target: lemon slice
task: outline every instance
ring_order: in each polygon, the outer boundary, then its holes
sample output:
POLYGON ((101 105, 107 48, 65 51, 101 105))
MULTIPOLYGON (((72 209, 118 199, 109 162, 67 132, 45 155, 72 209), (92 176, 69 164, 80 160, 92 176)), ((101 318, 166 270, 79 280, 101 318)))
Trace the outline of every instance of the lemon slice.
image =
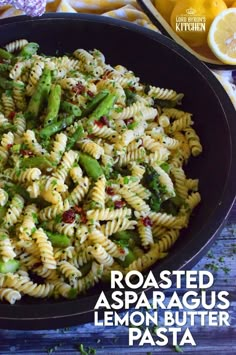
POLYGON ((208 44, 211 49, 217 58, 221 60, 223 63, 230 64, 236 64, 236 8, 229 8, 218 15, 214 20, 211 25, 208 35, 208 44))

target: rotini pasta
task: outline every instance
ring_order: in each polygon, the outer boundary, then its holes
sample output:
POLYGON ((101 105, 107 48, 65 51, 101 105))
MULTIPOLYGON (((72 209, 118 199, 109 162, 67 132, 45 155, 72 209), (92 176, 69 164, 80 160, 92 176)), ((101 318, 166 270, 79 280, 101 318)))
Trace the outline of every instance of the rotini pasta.
POLYGON ((19 80, 17 80, 13 88, 13 97, 15 104, 16 108, 20 111, 22 111, 26 110, 27 104, 25 96, 25 86, 23 82, 19 80))
POLYGON ((33 205, 29 205, 25 208, 23 220, 22 224, 19 230, 19 238, 22 240, 30 240, 31 235, 35 232, 36 228, 37 218, 37 214, 38 210, 35 204, 31 204, 33 205))
POLYGON ((16 52, 20 50, 28 44, 28 41, 25 39, 18 39, 20 40, 16 40, 5 45, 6 50, 10 53, 12 53, 16 52))
POLYGON ((13 246, 10 239, 9 238, 9 233, 6 231, 8 230, 0 229, 0 256, 3 261, 8 261, 12 259, 16 256, 16 253, 14 251, 13 246))
POLYGON ((2 266, 0 276, 0 301, 14 303, 26 295, 39 298, 54 297, 74 298, 90 289, 101 279, 107 281, 112 270, 119 270, 125 274, 131 270, 145 271, 157 261, 165 257, 181 233, 181 229, 187 227, 192 210, 200 203, 201 197, 198 191, 198 180, 187 176, 185 166, 191 156, 198 156, 202 151, 200 140, 193 127, 194 121, 193 115, 177 108, 184 95, 174 90, 143 84, 140 78, 122 65, 112 66, 106 63, 104 55, 98 50, 76 49, 73 54, 54 57, 35 54, 26 59, 18 54, 27 43, 27 39, 19 39, 6 45, 6 50, 14 54, 14 63, 5 58, 1 64, 11 89, 2 88, 0 104, 0 262, 2 266), (35 283, 38 277, 41 283, 35 283))
POLYGON ((35 240, 39 250, 42 262, 46 268, 51 269, 55 269, 56 267, 56 262, 53 255, 53 249, 50 241, 49 241, 47 236, 45 232, 40 228, 41 229, 36 230, 32 237, 35 240))
POLYGON ((15 304, 15 302, 20 300, 21 298, 21 293, 11 288, 0 288, 0 299, 1 301, 5 300, 9 303, 11 304, 15 304))
POLYGON ((12 92, 8 92, 10 91, 7 92, 2 94, 2 102, 5 116, 8 117, 11 113, 15 111, 15 104, 13 99, 12 92))

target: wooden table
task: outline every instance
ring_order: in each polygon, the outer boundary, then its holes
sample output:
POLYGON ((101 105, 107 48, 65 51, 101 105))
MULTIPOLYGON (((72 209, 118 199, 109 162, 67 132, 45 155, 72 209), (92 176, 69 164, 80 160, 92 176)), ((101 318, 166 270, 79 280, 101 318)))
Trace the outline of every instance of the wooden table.
MULTIPOLYGON (((20 354, 80 354, 81 343, 87 351, 89 347, 96 349, 97 354, 113 355, 116 354, 174 354, 176 349, 170 346, 160 347, 153 347, 149 346, 139 347, 128 347, 128 328, 123 326, 115 327, 96 327, 92 323, 66 329, 34 331, 22 331, 0 330, 0 355, 19 353, 20 354)), ((236 354, 236 249, 236 204, 235 204, 224 229, 209 252, 193 269, 198 270, 209 269, 215 277, 215 282, 214 287, 210 290, 227 290, 230 294, 230 300, 231 304, 229 310, 231 321, 230 327, 202 327, 198 325, 191 329, 194 338, 197 344, 197 347, 187 346, 183 347, 184 354, 196 354, 201 355, 236 354)), ((170 289, 167 293, 171 294, 174 289, 170 289)), ((96 353, 90 349, 90 354, 96 353)), ((182 293, 186 292, 183 288, 182 293)))

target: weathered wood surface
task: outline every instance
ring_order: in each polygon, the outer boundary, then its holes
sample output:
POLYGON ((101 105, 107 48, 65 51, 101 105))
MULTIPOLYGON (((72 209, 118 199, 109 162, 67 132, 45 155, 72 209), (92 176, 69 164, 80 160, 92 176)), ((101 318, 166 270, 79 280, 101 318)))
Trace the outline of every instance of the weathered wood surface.
MULTIPOLYGON (((98 355, 103 354, 109 355, 122 354, 147 354, 150 352, 153 354, 174 354, 175 350, 172 346, 158 347, 147 346, 141 347, 136 346, 128 347, 128 328, 123 326, 113 327, 96 327, 92 323, 66 329, 39 331, 22 331, 0 330, 0 354, 36 354, 38 355, 50 353, 55 354, 79 354, 78 345, 83 344, 85 348, 89 346, 95 348, 98 355)), ((184 354, 205 354, 214 355, 218 354, 231 355, 236 355, 236 245, 236 203, 228 219, 227 224, 208 254, 193 268, 196 270, 201 270, 207 267, 212 271, 215 277, 215 283, 211 290, 227 290, 230 294, 230 300, 231 304, 229 309, 230 317, 230 327, 201 327, 198 322, 196 326, 190 329, 197 344, 197 347, 187 346, 183 347, 184 354)), ((177 293, 185 293, 183 289, 177 293)), ((168 291, 169 295, 174 289, 168 291)))

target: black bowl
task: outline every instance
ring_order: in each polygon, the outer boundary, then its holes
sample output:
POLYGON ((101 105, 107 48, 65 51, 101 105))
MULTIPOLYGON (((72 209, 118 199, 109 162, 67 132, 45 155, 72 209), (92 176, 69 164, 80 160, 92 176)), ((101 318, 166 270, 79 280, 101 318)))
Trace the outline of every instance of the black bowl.
MULTIPOLYGON (((207 67, 174 42, 156 33, 129 23, 108 18, 91 15, 66 14, 49 14, 40 18, 32 19, 24 16, 0 21, 0 46, 16 39, 21 38, 39 42, 41 52, 53 55, 71 52, 78 48, 92 49, 97 48, 105 54, 108 63, 125 65, 139 75, 142 81, 163 87, 171 88, 179 92, 185 93, 183 109, 194 113, 195 127, 201 138, 204 150, 201 156, 191 161, 187 169, 189 177, 198 177, 200 181, 200 190, 202 197, 202 202, 192 218, 189 226, 178 241, 167 258, 157 263, 152 269, 157 280, 162 269, 174 270, 191 268, 204 254, 215 238, 229 212, 235 198, 236 184, 236 113, 229 98, 221 85, 207 67)), ((99 285, 86 295, 77 300, 69 301, 38 300, 34 301, 26 300, 12 306, 7 304, 0 304, 0 327, 16 329, 34 329, 58 327, 73 325, 92 320, 93 309, 101 289, 105 289, 108 299, 111 294, 109 287, 99 285)))

